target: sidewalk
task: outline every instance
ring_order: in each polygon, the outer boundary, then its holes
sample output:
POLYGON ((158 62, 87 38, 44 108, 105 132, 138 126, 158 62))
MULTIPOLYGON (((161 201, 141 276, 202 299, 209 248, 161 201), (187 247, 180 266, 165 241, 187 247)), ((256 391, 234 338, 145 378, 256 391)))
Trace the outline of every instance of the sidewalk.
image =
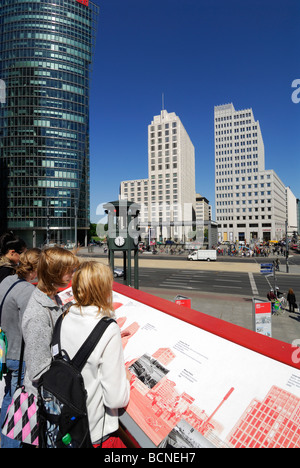
MULTIPOLYGON (((253 329, 252 324, 252 296, 231 295, 193 291, 188 291, 188 296, 191 300, 191 305, 192 309, 248 329, 253 329)), ((212 262, 191 262, 173 259, 151 258, 144 258, 140 255, 139 260, 139 267, 144 268, 162 268, 184 270, 182 269, 209 271, 228 271, 244 273, 260 273, 260 264, 243 260, 231 262, 222 261, 212 262)), ((300 313, 290 313, 287 309, 281 316, 272 316, 272 337, 281 341, 291 343, 295 340, 300 340, 300 313)), ((148 293, 168 300, 173 302, 177 293, 173 290, 154 288, 140 287, 140 290, 148 293)), ((86 255, 90 255, 90 257, 103 263, 108 264, 108 259, 105 257, 98 257, 96 252, 89 254, 86 249, 81 249, 78 255, 82 254, 87 259, 86 255)), ((289 265, 289 274, 300 275, 300 265, 289 265)), ((280 266, 280 271, 275 275, 286 275, 286 265, 282 263, 280 266)), ((115 258, 115 266, 119 267, 123 265, 123 260, 120 258, 115 258)), ((269 257, 263 263, 272 263, 273 258, 269 257)))
MULTIPOLYGON (((244 296, 217 294, 193 291, 188 291, 187 295, 191 300, 191 308, 195 310, 245 328, 252 330, 252 297, 248 296, 244 296)), ((295 340, 300 340, 300 313, 291 313, 287 310, 281 315, 272 315, 272 337, 283 342, 291 343, 295 340)), ((143 291, 148 293, 168 300, 174 302, 176 293, 165 289, 155 288, 139 288, 143 291)))

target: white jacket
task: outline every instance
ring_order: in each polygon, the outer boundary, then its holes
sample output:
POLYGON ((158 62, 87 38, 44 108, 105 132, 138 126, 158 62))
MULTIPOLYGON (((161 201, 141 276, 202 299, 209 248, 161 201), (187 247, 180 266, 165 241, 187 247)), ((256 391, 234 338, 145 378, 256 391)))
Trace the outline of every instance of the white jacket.
MULTIPOLYGON (((130 386, 126 376, 125 366, 119 326, 115 323, 111 323, 107 328, 83 369, 82 373, 88 396, 87 399, 87 405, 91 437, 93 444, 103 437, 117 430, 119 425, 118 420, 118 409, 123 408, 128 404, 130 393, 130 386), (106 408, 106 413, 104 419, 104 404, 106 408)), ((71 360, 91 332, 102 316, 97 315, 98 308, 93 306, 88 306, 80 308, 72 306, 62 323, 61 334, 61 346, 68 354, 71 360)))

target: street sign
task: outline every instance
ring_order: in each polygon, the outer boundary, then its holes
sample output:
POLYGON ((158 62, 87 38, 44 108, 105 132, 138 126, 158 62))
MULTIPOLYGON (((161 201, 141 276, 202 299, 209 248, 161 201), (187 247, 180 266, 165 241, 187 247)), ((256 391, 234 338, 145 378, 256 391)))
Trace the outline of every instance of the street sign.
POLYGON ((261 268, 260 273, 264 275, 273 275, 274 270, 274 266, 273 263, 269 263, 267 264, 261 264, 261 268))
POLYGON ((175 298, 175 304, 190 308, 191 308, 191 299, 188 298, 188 297, 180 295, 177 295, 175 298))

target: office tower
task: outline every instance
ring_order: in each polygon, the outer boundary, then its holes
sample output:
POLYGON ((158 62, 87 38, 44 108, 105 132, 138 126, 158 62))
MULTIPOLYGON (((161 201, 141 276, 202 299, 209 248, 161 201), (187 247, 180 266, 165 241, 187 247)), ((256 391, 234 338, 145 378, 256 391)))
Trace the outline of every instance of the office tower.
POLYGON ((207 221, 211 220, 211 206, 209 205, 209 201, 204 197, 199 194, 196 194, 196 220, 199 221, 207 221))
POLYGON ((98 7, 87 0, 2 0, 0 11, 1 43, 0 48, 1 54, 0 77, 6 84, 6 102, 0 105, 1 150, 0 157, 1 187, 1 231, 8 229, 23 237, 30 245, 41 245, 47 241, 60 243, 77 240, 84 241, 90 223, 89 208, 89 87, 92 56, 94 45, 98 7))
POLYGON ((287 228, 288 234, 294 235, 298 230, 297 209, 297 199, 291 190, 290 187, 286 187, 286 201, 287 207, 286 205, 287 219, 287 228))
POLYGON ((146 184, 144 179, 133 181, 122 181, 120 188, 120 198, 124 198, 141 203, 144 207, 140 222, 141 231, 149 235, 148 228, 151 226, 150 237, 160 241, 168 239, 181 240, 186 240, 189 233, 193 228, 192 222, 195 221, 195 154, 194 147, 179 117, 174 113, 169 113, 163 109, 160 115, 154 117, 148 128, 148 180, 146 184))
POLYGON ((247 109, 236 111, 232 103, 214 107, 215 158, 215 186, 216 220, 218 224, 219 241, 226 241, 232 243, 237 241, 242 242, 277 240, 282 239, 285 233, 286 207, 286 193, 285 186, 273 170, 266 170, 264 146, 259 122, 255 120, 252 109, 247 109))

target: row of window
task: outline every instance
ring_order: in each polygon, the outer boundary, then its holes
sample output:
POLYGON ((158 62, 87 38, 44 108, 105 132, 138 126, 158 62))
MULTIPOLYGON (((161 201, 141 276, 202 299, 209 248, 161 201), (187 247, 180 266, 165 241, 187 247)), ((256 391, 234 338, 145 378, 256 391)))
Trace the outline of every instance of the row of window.
POLYGON ((227 220, 234 220, 234 219, 238 221, 241 220, 259 220, 272 219, 272 216, 265 217, 264 215, 260 216, 258 215, 252 216, 237 216, 236 217, 230 216, 217 216, 216 220, 217 222, 227 220))
MULTIPOLYGON (((257 145, 257 140, 247 140, 247 142, 236 142, 234 145, 234 147, 242 146, 257 145)), ((216 149, 231 148, 233 148, 233 143, 224 143, 220 144, 216 144, 216 149)), ((217 152, 216 154, 218 154, 217 152)), ((257 148, 256 149, 257 151, 257 148)))
MULTIPOLYGON (((82 90, 86 87, 88 83, 86 78, 81 76, 77 73, 71 73, 60 70, 39 70, 36 68, 29 65, 32 62, 27 62, 28 65, 18 68, 14 68, 14 65, 6 72, 6 64, 3 64, 2 75, 4 80, 9 80, 9 86, 21 85, 26 86, 31 84, 34 85, 42 85, 46 87, 51 87, 71 91, 66 86, 79 88, 77 92, 83 94, 82 90)), ((71 92, 76 92, 75 89, 71 92)))
MULTIPOLYGON (((247 132, 255 131, 253 130, 257 131, 258 127, 257 125, 253 125, 252 127, 247 127, 235 128, 233 132, 232 129, 222 130, 215 130, 215 136, 216 140, 218 139, 217 136, 223 135, 223 138, 225 138, 224 135, 232 135, 232 133, 235 133, 235 134, 244 132, 249 131, 247 132)), ((225 137, 228 138, 230 137, 225 137)), ((231 136, 230 138, 232 138, 231 136)))
MULTIPOLYGON (((150 128, 150 132, 159 132, 164 129, 166 130, 167 129, 173 128, 173 129, 177 127, 177 122, 175 121, 171 123, 160 124, 155 127, 156 126, 151 126, 150 128)), ((155 137, 153 136, 156 134, 152 133, 150 135, 151 137, 155 137)))
POLYGON ((54 42, 63 44, 65 46, 70 46, 73 54, 74 55, 86 60, 89 61, 91 60, 91 55, 89 52, 90 47, 71 39, 59 35, 54 33, 50 34, 39 32, 18 31, 8 32, 3 31, 3 34, 1 40, 2 44, 6 47, 4 48, 7 49, 6 43, 12 45, 11 43, 17 41, 26 41, 29 39, 41 39, 39 40, 54 42))
MULTIPOLYGON (((56 22, 42 23, 38 22, 17 21, 10 23, 5 24, 3 30, 5 37, 9 37, 10 33, 15 38, 24 38, 28 37, 27 31, 34 31, 38 33, 42 33, 48 31, 63 36, 69 44, 70 41, 75 42, 77 47, 79 47, 87 51, 90 47, 90 34, 86 32, 81 31, 80 29, 63 25, 56 22)), ((5 22, 5 16, 4 19, 5 22)))
MULTIPOLYGON (((170 139, 169 137, 165 137, 164 140, 162 138, 158 138, 156 143, 155 140, 156 139, 151 139, 150 144, 151 145, 158 145, 159 148, 159 145, 161 150, 161 144, 164 143, 166 147, 169 147, 169 145, 170 139)), ((172 136, 172 140, 170 140, 174 142, 177 141, 177 135, 173 135, 175 136, 172 136)))
POLYGON ((233 171, 231 170, 226 171, 222 171, 216 172, 216 176, 224 176, 233 175, 233 173, 236 175, 244 174, 248 173, 247 174, 257 173, 259 171, 258 168, 250 168, 246 169, 237 170, 233 171))
POLYGON ((233 115, 229 115, 221 117, 216 117, 215 120, 217 122, 223 121, 230 120, 233 118, 236 119, 250 117, 252 116, 252 113, 250 112, 243 113, 245 112, 241 113, 236 113, 232 116, 233 115))
POLYGON ((21 40, 17 38, 12 42, 5 42, 3 37, 2 42, 4 46, 4 58, 22 57, 20 58, 28 57, 28 53, 32 58, 37 53, 41 53, 42 51, 43 57, 45 52, 61 53, 64 54, 63 60, 67 62, 71 61, 81 66, 84 66, 89 56, 76 48, 67 47, 67 45, 62 42, 54 41, 51 42, 42 38, 36 37, 38 35, 33 33, 27 33, 28 38, 21 40))
MULTIPOLYGON (((68 53, 65 47, 54 44, 50 50, 49 43, 42 41, 35 41, 35 47, 29 45, 25 48, 14 49, 19 46, 15 42, 12 49, 6 49, 2 54, 2 61, 12 60, 14 61, 24 59, 29 57, 36 58, 42 58, 50 60, 61 61, 65 63, 74 63, 77 67, 84 68, 86 63, 83 59, 75 58, 72 54, 68 53), (48 47, 45 45, 48 44, 48 47)), ((25 43, 22 41, 23 47, 25 43)))
POLYGON ((156 166, 154 165, 150 166, 150 170, 152 171, 159 170, 168 170, 172 168, 175 169, 177 169, 177 163, 173 163, 173 164, 166 163, 165 165, 159 164, 156 166))
MULTIPOLYGON (((29 20, 37 20, 46 24, 47 20, 52 26, 53 22, 53 18, 52 14, 48 15, 42 13, 41 9, 39 9, 35 12, 22 11, 20 15, 12 11, 9 15, 7 10, 6 12, 5 10, 3 24, 5 25, 9 23, 26 22, 26 25, 29 20)), ((65 14, 63 10, 56 9, 54 15, 55 13, 55 24, 60 23, 68 26, 78 31, 82 30, 82 33, 88 36, 90 33, 90 26, 89 22, 80 22, 78 21, 74 22, 73 18, 65 14), (59 13, 62 13, 61 17, 59 13)))
MULTIPOLYGON (((258 179, 263 180, 269 180, 271 179, 271 175, 269 174, 261 174, 258 178, 258 176, 251 177, 250 175, 247 179, 248 183, 250 181, 258 181, 258 179)), ((230 183, 234 182, 234 180, 233 178, 227 178, 225 179, 221 179, 215 181, 218 183, 230 183)), ((236 178, 235 177, 235 182, 238 183, 247 181, 245 177, 238 178, 240 177, 236 178)))
MULTIPOLYGON (((226 185, 219 187, 221 186, 216 187, 216 190, 220 190, 218 191, 225 190, 231 190, 235 189, 236 190, 241 190, 239 189, 245 190, 246 188, 250 189, 254 188, 258 188, 259 185, 261 189, 266 187, 269 188, 271 187, 271 183, 263 183, 259 184, 255 183, 256 184, 247 184, 247 188, 245 184, 241 185, 235 185, 235 187, 232 185, 226 185)), ((251 195, 251 193, 248 194, 251 195)), ((245 197, 245 194, 244 195, 245 197)))
MULTIPOLYGON (((247 167, 256 166, 258 165, 258 161, 249 161, 246 163, 247 162, 235 163, 234 166, 235 168, 244 167, 249 166, 247 167)), ((216 165, 216 170, 224 169, 228 168, 232 168, 233 166, 233 164, 219 164, 221 165, 216 165)))
POLYGON ((81 87, 78 93, 78 89, 72 90, 67 90, 51 88, 47 88, 47 89, 39 87, 34 89, 29 84, 14 80, 14 86, 9 86, 6 88, 7 96, 7 105, 8 109, 14 103, 13 99, 17 99, 20 105, 28 107, 29 109, 33 106, 39 105, 44 106, 48 106, 47 99, 53 99, 55 103, 54 107, 59 107, 65 109, 70 109, 80 112, 84 107, 88 105, 86 96, 84 96, 84 91, 81 87), (79 106, 77 110, 76 105, 79 106))
POLYGON ((6 116, 12 115, 12 111, 17 108, 20 110, 20 108, 26 108, 28 114, 31 114, 44 112, 45 113, 48 109, 48 114, 43 115, 55 115, 60 116, 59 113, 64 111, 71 113, 75 116, 80 115, 87 116, 87 111, 86 107, 75 102, 66 102, 55 99, 40 97, 36 97, 23 96, 21 97, 9 97, 7 100, 6 110, 1 115, 6 116), (50 111, 49 109, 54 109, 50 111))
MULTIPOLYGON (((8 213, 8 222, 10 229, 27 228, 42 228, 46 229, 46 219, 42 217, 37 217, 29 215, 24 215, 22 210, 11 212, 8 213), (31 219, 20 219, 26 217, 31 219)), ((68 217, 65 216, 61 217, 57 217, 51 219, 51 226, 55 226, 55 228, 65 228, 74 229, 74 216, 68 217)), ((77 228, 84 228, 89 226, 89 221, 86 220, 90 219, 85 215, 82 219, 78 214, 77 223, 77 228)))

